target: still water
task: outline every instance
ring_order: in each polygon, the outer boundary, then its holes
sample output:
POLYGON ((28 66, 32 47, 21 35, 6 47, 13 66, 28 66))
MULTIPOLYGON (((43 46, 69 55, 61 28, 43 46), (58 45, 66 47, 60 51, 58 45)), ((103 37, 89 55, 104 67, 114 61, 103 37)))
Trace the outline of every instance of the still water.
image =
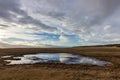
POLYGON ((105 66, 112 63, 106 61, 102 61, 94 58, 86 57, 78 55, 75 55, 67 53, 38 53, 36 54, 32 54, 32 55, 30 54, 21 56, 17 56, 17 57, 13 55, 9 56, 1 56, 2 59, 4 59, 4 61, 8 62, 7 65, 11 65, 24 64, 28 64, 43 63, 56 63, 71 64, 83 64, 94 65, 101 66, 105 66))

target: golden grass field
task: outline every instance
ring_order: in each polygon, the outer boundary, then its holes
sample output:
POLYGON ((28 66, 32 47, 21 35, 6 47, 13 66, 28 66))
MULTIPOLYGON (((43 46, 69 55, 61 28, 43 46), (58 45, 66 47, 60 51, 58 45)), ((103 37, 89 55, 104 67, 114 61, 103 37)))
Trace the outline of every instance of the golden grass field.
POLYGON ((16 55, 29 54, 33 54, 42 52, 47 53, 70 53, 87 56, 94 57, 98 59, 107 61, 112 62, 112 65, 110 65, 102 67, 90 65, 84 65, 80 64, 74 65, 69 65, 61 64, 55 63, 57 64, 49 63, 43 63, 31 65, 16 65, 8 66, 4 65, 4 63, 2 59, 0 61, 0 80, 120 80, 120 47, 76 47, 72 48, 18 48, 4 49, 0 49, 0 56, 7 55, 16 55))

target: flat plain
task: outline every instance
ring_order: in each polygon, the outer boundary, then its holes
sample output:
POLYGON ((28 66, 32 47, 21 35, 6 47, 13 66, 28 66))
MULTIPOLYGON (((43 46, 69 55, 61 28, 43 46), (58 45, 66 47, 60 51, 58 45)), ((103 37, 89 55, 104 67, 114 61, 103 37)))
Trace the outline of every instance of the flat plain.
POLYGON ((69 53, 86 56, 91 57, 98 59, 107 61, 112 63, 111 65, 103 66, 87 65, 79 64, 71 65, 61 64, 55 63, 57 64, 49 63, 42 63, 31 65, 15 65, 9 66, 5 65, 5 63, 1 58, 0 61, 0 80, 120 80, 120 47, 116 47, 112 46, 113 47, 107 47, 103 46, 101 47, 82 47, 64 48, 14 48, 4 49, 0 49, 0 56, 11 55, 21 55, 28 54, 45 53, 69 53))

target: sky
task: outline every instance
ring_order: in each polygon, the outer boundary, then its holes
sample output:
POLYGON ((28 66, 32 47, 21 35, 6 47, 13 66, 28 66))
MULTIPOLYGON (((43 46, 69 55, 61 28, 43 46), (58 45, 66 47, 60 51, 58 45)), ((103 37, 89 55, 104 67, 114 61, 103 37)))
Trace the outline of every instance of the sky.
POLYGON ((120 14, 120 0, 0 0, 0 47, 28 47, 63 47, 80 46, 95 45, 116 44, 120 44, 120 14))

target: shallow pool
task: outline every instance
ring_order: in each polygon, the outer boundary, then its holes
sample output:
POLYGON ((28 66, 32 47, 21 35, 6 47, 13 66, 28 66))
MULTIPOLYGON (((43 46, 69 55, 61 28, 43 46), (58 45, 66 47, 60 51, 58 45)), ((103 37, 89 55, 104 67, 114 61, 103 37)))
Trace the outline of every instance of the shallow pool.
POLYGON ((30 54, 21 56, 17 56, 17 57, 13 55, 9 56, 8 55, 6 56, 1 56, 1 59, 4 59, 5 62, 7 62, 7 65, 24 64, 28 64, 43 63, 56 63, 71 64, 87 64, 92 65, 105 66, 111 64, 110 62, 104 61, 99 60, 94 58, 86 57, 78 55, 75 55, 67 53, 40 53, 36 54, 32 54, 32 55, 30 54))

